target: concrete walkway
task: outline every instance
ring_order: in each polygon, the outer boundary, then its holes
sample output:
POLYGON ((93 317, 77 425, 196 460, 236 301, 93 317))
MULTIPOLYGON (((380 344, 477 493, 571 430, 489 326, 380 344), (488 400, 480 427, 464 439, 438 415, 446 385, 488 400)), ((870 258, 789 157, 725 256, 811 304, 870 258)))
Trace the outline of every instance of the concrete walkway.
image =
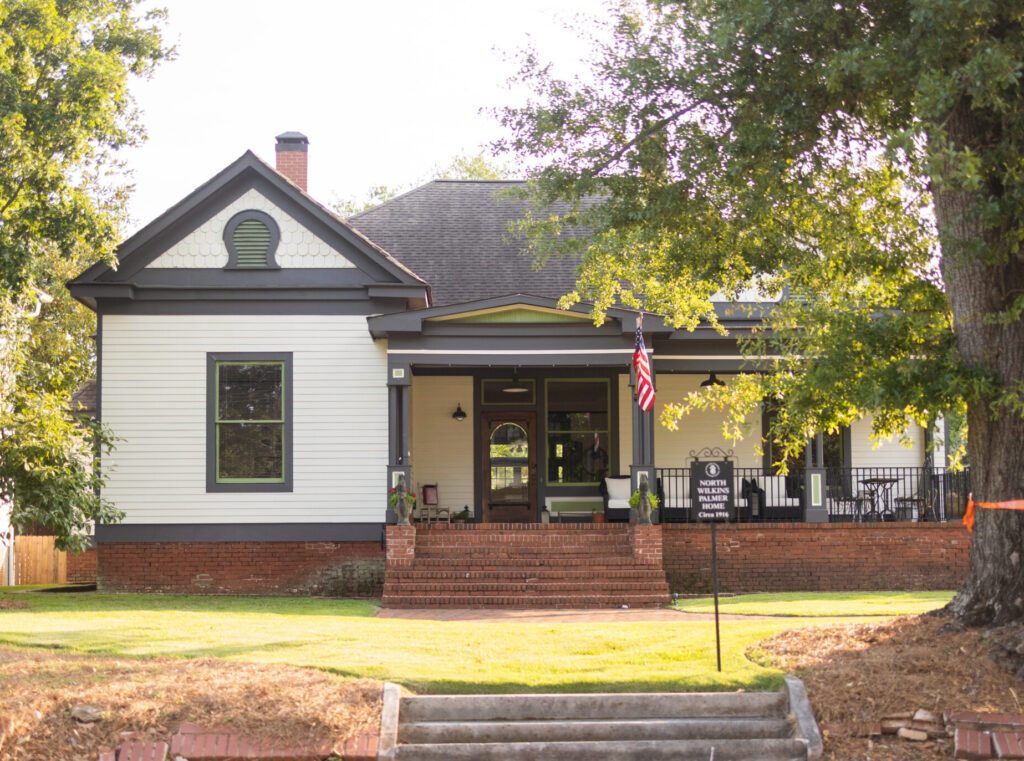
MULTIPOLYGON (((692 613, 658 608, 602 609, 525 609, 407 608, 381 608, 375 617, 401 619, 441 621, 472 621, 494 623, 610 623, 657 622, 684 623, 713 620, 714 614, 692 613)), ((720 614, 720 620, 785 620, 783 617, 720 614)))

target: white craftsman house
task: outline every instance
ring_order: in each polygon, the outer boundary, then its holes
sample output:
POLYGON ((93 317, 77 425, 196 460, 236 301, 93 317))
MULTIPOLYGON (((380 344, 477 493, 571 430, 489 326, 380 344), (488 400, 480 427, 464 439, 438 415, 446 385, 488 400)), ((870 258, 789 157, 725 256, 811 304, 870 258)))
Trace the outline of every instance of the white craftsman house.
MULTIPOLYGON (((278 137, 276 170, 248 152, 121 245, 116 269, 98 263, 68 285, 74 296, 98 314, 97 414, 122 441, 103 465, 108 480, 103 495, 126 513, 122 524, 96 527, 102 577, 104 546, 222 543, 379 543, 388 514, 388 490, 400 475, 417 495, 419 517, 446 520, 460 513, 477 522, 578 521, 604 511, 603 478, 646 474, 665 500, 665 520, 688 520, 688 470, 693 458, 726 452, 736 466, 740 520, 801 520, 809 516, 801 476, 772 476, 756 419, 750 436, 737 444, 724 441, 714 413, 691 414, 675 433, 655 424, 663 405, 715 378, 727 384, 735 373, 757 370, 742 359, 735 340, 759 324, 765 304, 720 304, 727 338, 708 328, 673 330, 654 315, 643 318, 658 393, 654 412, 641 413, 632 399, 631 370, 636 312, 612 308, 604 324, 595 328, 585 305, 565 312, 555 304, 575 283, 574 261, 556 259, 539 271, 507 236, 508 224, 523 212, 503 182, 434 181, 346 221, 305 194, 307 140, 296 132, 278 137)), ((863 420, 837 436, 812 442, 810 466, 830 469, 814 520, 857 519, 874 512, 921 518, 934 480, 921 431, 915 432, 912 447, 870 441, 870 420, 863 420), (873 478, 896 479, 887 485, 861 484, 873 478)))

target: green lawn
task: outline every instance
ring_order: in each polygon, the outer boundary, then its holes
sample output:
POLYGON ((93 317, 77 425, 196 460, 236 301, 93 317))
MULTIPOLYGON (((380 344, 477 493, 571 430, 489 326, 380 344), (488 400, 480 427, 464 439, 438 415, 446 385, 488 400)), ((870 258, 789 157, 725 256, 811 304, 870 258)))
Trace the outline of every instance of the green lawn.
MULTIPOLYGON (((719 609, 721 613, 744 615, 763 615, 800 617, 875 616, 917 615, 942 607, 952 599, 954 591, 936 591, 932 592, 814 592, 763 594, 753 594, 719 598, 719 609)), ((682 611, 697 613, 714 613, 713 597, 677 600, 676 608, 682 611)))
POLYGON ((773 688, 780 683, 780 672, 756 664, 744 657, 749 646, 788 627, 821 623, 825 620, 723 622, 723 673, 714 670, 714 630, 712 621, 593 624, 439 622, 371 618, 376 606, 362 601, 285 598, 198 597, 83 593, 60 594, 0 592, 0 596, 28 602, 29 609, 0 609, 0 644, 129 657, 163 656, 189 658, 208 657, 312 666, 348 676, 393 680, 417 692, 458 693, 462 692, 720 690, 773 688))

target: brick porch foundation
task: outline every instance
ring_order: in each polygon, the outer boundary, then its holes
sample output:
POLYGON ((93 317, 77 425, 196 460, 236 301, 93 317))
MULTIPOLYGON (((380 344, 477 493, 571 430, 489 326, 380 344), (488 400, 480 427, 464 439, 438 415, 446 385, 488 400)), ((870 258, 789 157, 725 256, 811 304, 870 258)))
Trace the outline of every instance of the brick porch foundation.
MULTIPOLYGON (((967 572, 970 538, 962 523, 769 524, 726 524, 717 526, 719 581, 722 591, 747 592, 891 590, 937 590, 958 588, 967 572)), ((664 566, 672 590, 681 593, 708 592, 711 588, 710 530, 706 525, 668 524, 662 526, 664 566)))
POLYGON ((98 545, 97 583, 101 592, 155 592, 201 594, 314 595, 353 597, 379 597, 382 591, 384 575, 384 552, 379 542, 190 542, 160 543, 139 542, 135 543, 102 543, 98 545))

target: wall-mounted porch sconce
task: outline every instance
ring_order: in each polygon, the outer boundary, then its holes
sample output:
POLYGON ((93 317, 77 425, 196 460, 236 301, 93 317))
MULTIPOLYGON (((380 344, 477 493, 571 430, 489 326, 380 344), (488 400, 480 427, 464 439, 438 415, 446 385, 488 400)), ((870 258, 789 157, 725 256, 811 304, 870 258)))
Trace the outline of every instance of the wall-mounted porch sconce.
POLYGON ((457 409, 452 413, 452 418, 457 421, 461 421, 466 420, 467 414, 461 407, 461 403, 457 403, 457 409))
POLYGON ((703 388, 715 386, 724 386, 725 384, 723 381, 717 378, 715 372, 710 372, 709 378, 705 380, 700 383, 700 387, 703 388))

